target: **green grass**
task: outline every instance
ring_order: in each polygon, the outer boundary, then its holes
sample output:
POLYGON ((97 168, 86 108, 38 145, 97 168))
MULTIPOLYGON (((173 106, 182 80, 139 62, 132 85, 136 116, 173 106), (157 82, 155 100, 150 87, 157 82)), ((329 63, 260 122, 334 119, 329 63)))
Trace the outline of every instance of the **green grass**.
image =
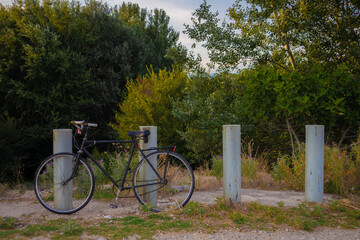
POLYGON ((16 237, 21 238, 30 238, 38 236, 46 236, 52 239, 78 239, 84 234, 95 237, 100 236, 110 239, 119 239, 128 238, 134 235, 141 239, 150 239, 159 232, 165 233, 176 232, 184 230, 188 232, 197 231, 202 231, 210 234, 214 231, 224 228, 255 229, 273 231, 282 226, 290 227, 296 230, 312 231, 316 228, 321 226, 337 228, 360 228, 360 211, 339 201, 331 201, 327 204, 301 203, 295 207, 285 207, 283 202, 278 203, 277 206, 266 206, 255 202, 247 204, 242 204, 236 205, 224 200, 223 198, 218 198, 215 205, 207 205, 196 202, 190 202, 184 209, 163 213, 143 212, 137 216, 128 216, 103 220, 96 222, 87 222, 87 219, 72 219, 60 218, 56 220, 52 220, 42 224, 28 225, 22 228, 17 219, 6 217, 1 219, 0 238, 11 239, 16 237))
POLYGON ((1 218, 0 219, 0 229, 12 229, 16 228, 18 223, 18 219, 17 219, 13 217, 3 217, 1 218))

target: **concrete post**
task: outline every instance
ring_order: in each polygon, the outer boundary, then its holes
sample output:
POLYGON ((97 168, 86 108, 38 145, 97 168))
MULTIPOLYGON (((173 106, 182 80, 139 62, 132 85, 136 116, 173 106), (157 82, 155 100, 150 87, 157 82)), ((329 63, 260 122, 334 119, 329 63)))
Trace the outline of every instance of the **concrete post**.
POLYGON ((324 125, 306 125, 306 141, 305 164, 305 200, 311 202, 322 202, 323 200, 324 171, 324 125))
MULTIPOLYGON (((148 130, 150 131, 150 135, 148 137, 148 141, 146 144, 144 140, 139 140, 139 145, 141 149, 146 149, 154 147, 157 147, 157 127, 155 126, 141 126, 140 125, 139 130, 148 130)), ((143 188, 139 188, 144 192, 140 192, 140 194, 148 193, 149 194, 144 195, 143 199, 156 208, 157 204, 157 191, 153 191, 157 188, 157 185, 151 185, 153 186, 148 186, 143 188)), ((143 165, 140 171, 140 181, 147 181, 152 180, 156 181, 158 179, 156 175, 149 165, 145 164, 146 165, 143 165)), ((157 159, 155 158, 151 158, 153 159, 149 159, 154 168, 157 169, 157 159)), ((147 155, 154 151, 147 151, 146 150, 145 155, 147 155)), ((143 159, 142 158, 141 154, 139 152, 139 160, 143 159)))
POLYGON ((241 125, 223 125, 223 180, 224 198, 230 198, 232 202, 241 202, 241 125))
MULTIPOLYGON (((60 157, 54 160, 54 205, 55 209, 60 210, 68 210, 72 209, 72 181, 65 185, 61 185, 62 181, 67 179, 71 176, 72 170, 72 160, 73 159, 69 158, 60 157)), ((72 129, 53 129, 53 153, 66 152, 72 152, 72 129)))

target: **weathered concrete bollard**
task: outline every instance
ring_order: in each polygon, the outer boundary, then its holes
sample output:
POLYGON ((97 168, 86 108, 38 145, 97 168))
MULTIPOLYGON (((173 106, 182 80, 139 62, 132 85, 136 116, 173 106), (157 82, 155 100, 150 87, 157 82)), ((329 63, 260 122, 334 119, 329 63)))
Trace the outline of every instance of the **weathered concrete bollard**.
POLYGON ((305 200, 311 202, 322 202, 323 200, 324 171, 324 125, 306 125, 306 134, 305 171, 305 200))
POLYGON ((241 125, 223 125, 223 180, 224 196, 226 199, 230 198, 232 202, 241 202, 241 125))
MULTIPOLYGON (((157 147, 157 127, 155 126, 141 126, 140 125, 139 130, 148 130, 150 131, 150 135, 148 137, 148 141, 146 144, 144 140, 139 140, 139 145, 141 149, 146 149, 154 147, 157 147)), ((157 206, 157 192, 155 189, 159 186, 155 185, 151 185, 153 186, 149 186, 142 188, 138 189, 144 191, 138 193, 143 194, 148 192, 148 194, 144 195, 143 199, 155 207, 157 206)), ((156 180, 158 179, 156 175, 149 165, 147 164, 142 167, 141 166, 140 174, 141 178, 140 181, 152 180, 156 180)), ((149 159, 154 168, 157 169, 157 160, 158 159, 154 158, 153 159, 149 159)), ((146 155, 150 154, 153 151, 146 151, 145 154, 146 155)), ((143 159, 142 158, 140 152, 139 155, 139 160, 143 159)))
MULTIPOLYGON (((54 164, 54 208, 58 210, 68 210, 72 209, 72 181, 69 181, 68 184, 64 185, 61 184, 62 181, 67 179, 71 176, 72 172, 72 160, 73 159, 69 158, 60 157, 55 159, 54 164), (60 178, 56 176, 61 176, 60 178)), ((66 152, 72 152, 72 129, 53 129, 53 153, 66 152)))

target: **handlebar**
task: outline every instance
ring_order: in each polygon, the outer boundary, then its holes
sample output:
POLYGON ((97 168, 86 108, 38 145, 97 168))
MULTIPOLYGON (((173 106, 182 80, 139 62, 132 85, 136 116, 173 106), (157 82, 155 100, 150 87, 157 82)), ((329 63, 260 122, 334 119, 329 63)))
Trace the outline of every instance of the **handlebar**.
POLYGON ((76 128, 81 129, 85 126, 90 127, 96 127, 99 125, 95 123, 88 123, 85 121, 78 121, 74 120, 69 123, 73 124, 76 128))

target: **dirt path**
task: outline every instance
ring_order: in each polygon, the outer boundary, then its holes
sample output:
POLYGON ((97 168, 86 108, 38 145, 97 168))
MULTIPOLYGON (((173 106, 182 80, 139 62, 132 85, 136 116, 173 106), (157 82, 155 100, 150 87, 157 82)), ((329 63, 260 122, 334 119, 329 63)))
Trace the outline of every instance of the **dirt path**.
MULTIPOLYGON (((28 191, 21 193, 15 190, 12 190, 0 197, 0 216, 6 216, 18 218, 23 218, 27 223, 32 224, 41 221, 46 221, 59 218, 59 215, 49 212, 38 203, 33 191, 28 191)), ((121 200, 120 205, 117 209, 109 208, 109 202, 107 202, 92 199, 88 205, 82 210, 70 216, 72 218, 100 219, 106 217, 116 217, 125 215, 138 214, 139 208, 138 202, 134 199, 121 200)), ((241 196, 241 201, 245 203, 258 201, 260 204, 276 206, 278 202, 283 202, 285 206, 295 206, 304 200, 304 193, 291 191, 271 191, 248 189, 242 189, 241 196)), ((195 191, 192 197, 191 201, 194 201, 206 204, 215 204, 217 198, 221 198, 224 195, 222 189, 215 189, 217 190, 205 191, 195 191)), ((324 203, 336 196, 332 195, 324 194, 324 203)))
MULTIPOLYGON (((249 230, 242 232, 238 229, 230 229, 217 231, 211 235, 199 232, 191 232, 193 233, 184 232, 164 234, 156 234, 153 239, 292 239, 296 240, 305 239, 355 239, 360 240, 360 229, 351 230, 331 228, 318 228, 313 232, 300 231, 284 228, 286 229, 278 229, 276 232, 256 230, 249 230)), ((51 213, 42 207, 38 202, 32 190, 21 193, 14 190, 7 192, 0 197, 0 217, 14 217, 20 219, 20 221, 26 224, 40 224, 55 219, 63 218, 64 216, 51 213)), ((117 209, 113 209, 109 207, 109 202, 101 201, 93 199, 84 209, 75 214, 66 217, 70 219, 91 219, 95 222, 111 218, 128 215, 140 215, 139 206, 135 199, 123 201, 117 209)), ((279 201, 283 202, 285 206, 295 206, 304 200, 304 193, 289 191, 270 191, 247 189, 242 189, 242 202, 250 202, 257 201, 262 204, 276 206, 279 201)), ((214 204, 217 198, 223 197, 222 189, 208 191, 195 191, 192 201, 208 204, 214 204)), ((326 202, 330 199, 335 198, 335 196, 326 194, 323 201, 326 202)), ((99 236, 94 239, 104 239, 99 236)))
POLYGON ((185 232, 173 234, 156 235, 153 239, 166 239, 173 240, 177 239, 181 240, 183 239, 210 240, 227 239, 225 240, 234 239, 259 240, 277 240, 281 239, 288 240, 352 240, 360 240, 360 229, 352 230, 344 229, 322 228, 316 228, 313 232, 309 232, 298 230, 291 230, 286 228, 284 229, 279 229, 273 232, 269 231, 255 230, 242 232, 237 229, 233 229, 221 230, 212 234, 206 234, 199 232, 195 232, 189 233, 185 232))

